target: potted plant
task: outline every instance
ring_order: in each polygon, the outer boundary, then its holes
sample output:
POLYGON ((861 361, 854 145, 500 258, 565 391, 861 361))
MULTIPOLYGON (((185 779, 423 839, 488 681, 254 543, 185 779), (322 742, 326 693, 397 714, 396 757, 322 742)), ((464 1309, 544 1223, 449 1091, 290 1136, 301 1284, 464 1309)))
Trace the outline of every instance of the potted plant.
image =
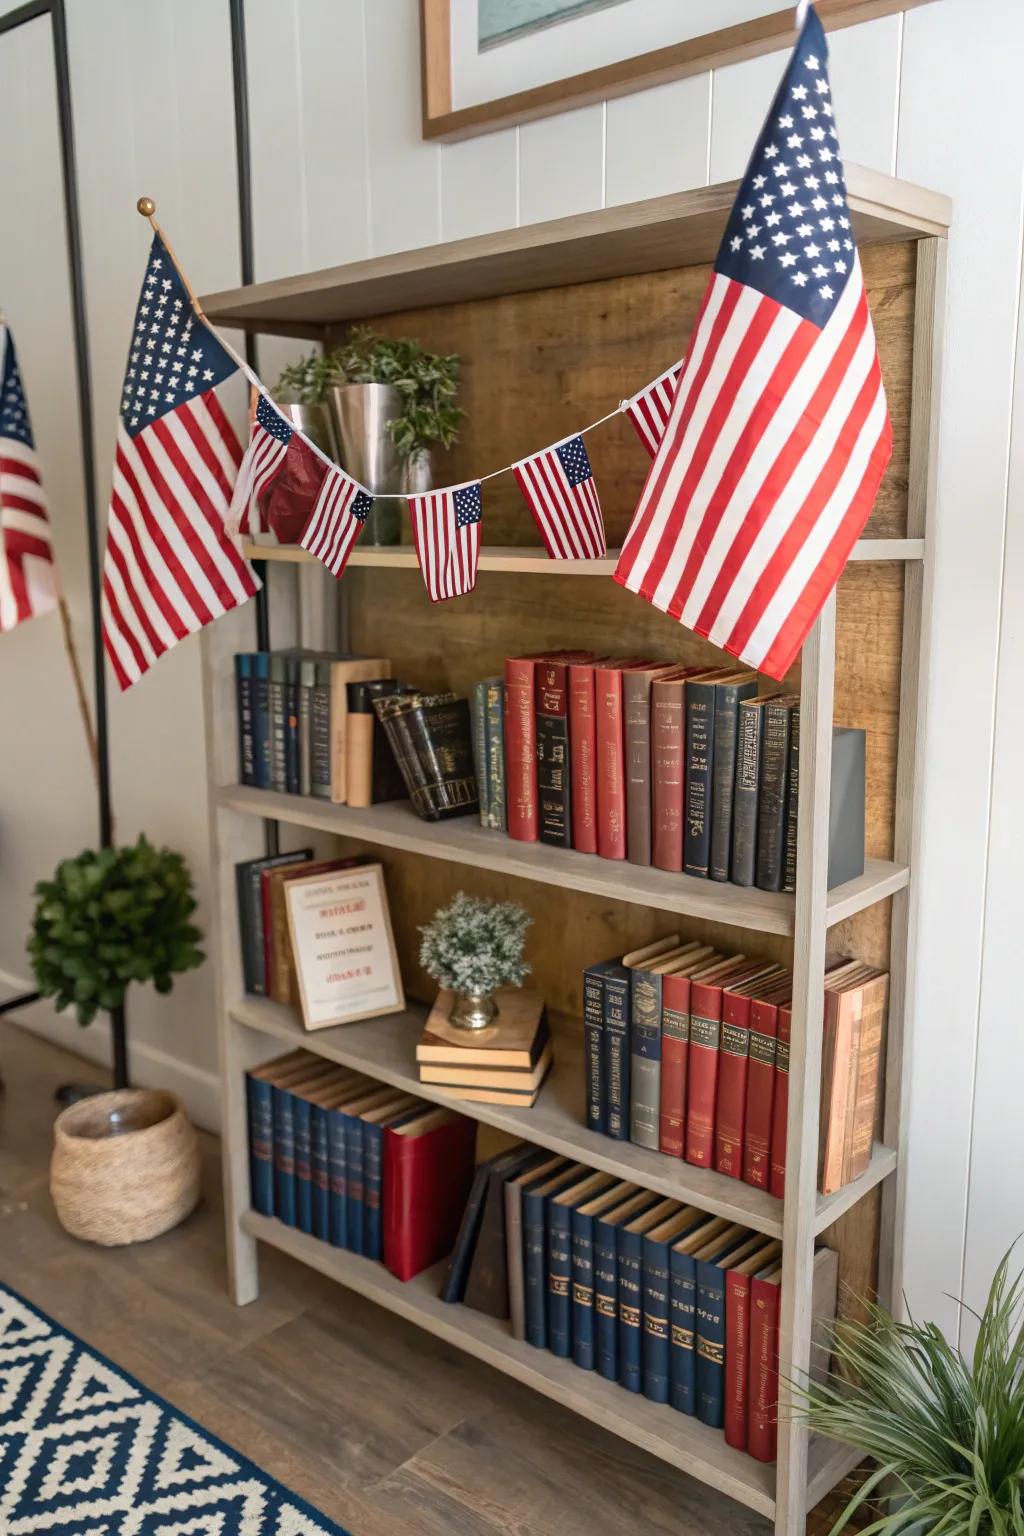
POLYGON ((997 1268, 979 1324, 977 1341, 970 1359, 948 1343, 935 1324, 899 1323, 883 1307, 865 1303, 865 1320, 841 1320, 831 1326, 828 1342, 838 1368, 824 1383, 799 1388, 798 1412, 815 1431, 863 1450, 878 1465, 831 1528, 835 1536, 869 1500, 882 1510, 860 1536, 1006 1536, 1024 1535, 1024 1276, 1010 1280, 1009 1253, 997 1268))
POLYGON ((532 920, 520 904, 472 897, 461 891, 422 928, 420 963, 439 986, 456 994, 449 1020, 454 1027, 470 1030, 484 1029, 496 1018, 498 1010, 493 995, 501 985, 520 985, 530 970, 523 957, 526 930, 532 920))
MULTIPOLYGON (((100 1011, 120 1008, 130 983, 151 981, 159 993, 170 993, 175 975, 201 965, 200 933, 190 920, 196 906, 189 871, 181 854, 155 848, 142 835, 133 846, 86 851, 61 863, 52 878, 36 885, 36 904, 28 947, 39 991, 54 1000, 57 1011, 73 1008, 81 1025, 89 1025, 100 1011)), ((50 1186, 61 1222, 73 1234, 106 1244, 136 1241, 169 1229, 195 1206, 199 1192, 199 1154, 195 1134, 178 1100, 170 1093, 122 1089, 76 1103, 57 1117, 50 1186)))
POLYGON ((333 460, 339 460, 333 420, 328 400, 332 369, 330 358, 322 352, 315 351, 283 369, 274 390, 274 400, 296 426, 333 460))

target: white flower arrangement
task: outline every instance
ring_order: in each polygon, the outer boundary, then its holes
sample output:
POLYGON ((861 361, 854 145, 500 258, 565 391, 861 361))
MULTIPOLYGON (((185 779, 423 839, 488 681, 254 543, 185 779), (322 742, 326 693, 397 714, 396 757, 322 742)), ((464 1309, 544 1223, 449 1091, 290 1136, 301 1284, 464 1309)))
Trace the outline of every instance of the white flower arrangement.
POLYGON ((526 929, 533 920, 523 907, 514 902, 499 902, 470 896, 460 891, 446 907, 438 910, 430 922, 419 929, 422 935, 420 963, 439 986, 463 995, 487 994, 504 984, 520 985, 531 969, 523 960, 526 929))

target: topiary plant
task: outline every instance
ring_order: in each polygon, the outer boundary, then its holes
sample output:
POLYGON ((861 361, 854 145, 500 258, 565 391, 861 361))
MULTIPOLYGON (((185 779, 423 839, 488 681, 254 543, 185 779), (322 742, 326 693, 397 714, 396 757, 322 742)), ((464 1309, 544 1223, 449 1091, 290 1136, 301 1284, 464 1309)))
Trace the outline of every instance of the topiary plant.
POLYGON ((420 963, 430 976, 442 987, 463 995, 485 995, 506 984, 520 985, 531 968, 523 959, 525 933, 532 920, 524 908, 514 902, 498 902, 470 896, 460 891, 448 905, 437 912, 429 923, 419 928, 422 935, 420 963))
POLYGON ((37 900, 28 948, 40 993, 55 998, 58 1012, 74 1006, 80 1025, 89 1025, 99 1011, 119 1008, 131 981, 152 981, 159 993, 171 991, 173 975, 199 966, 205 957, 197 945, 202 935, 189 919, 196 907, 190 873, 182 856, 167 849, 156 850, 142 834, 133 846, 86 851, 60 863, 51 880, 39 882, 34 890, 37 900))

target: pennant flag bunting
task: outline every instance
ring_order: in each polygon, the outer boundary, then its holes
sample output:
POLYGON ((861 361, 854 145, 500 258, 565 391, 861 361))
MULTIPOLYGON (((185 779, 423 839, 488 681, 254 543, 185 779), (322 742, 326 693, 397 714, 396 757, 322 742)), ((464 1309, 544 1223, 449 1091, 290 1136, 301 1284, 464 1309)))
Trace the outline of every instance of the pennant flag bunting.
POLYGON ((265 394, 260 393, 251 424, 249 441, 234 488, 228 516, 228 530, 232 533, 266 532, 267 528, 259 510, 259 497, 280 469, 294 430, 265 394))
POLYGON ((783 678, 833 588, 866 521, 891 451, 892 436, 874 335, 854 241, 831 103, 825 33, 812 5, 740 189, 703 302, 667 425, 614 574, 618 582, 771 678, 783 678))
POLYGON ((23 621, 53 610, 59 602, 47 507, 13 340, 6 325, 0 322, 0 632, 10 630, 23 621))
POLYGON ((242 448, 213 391, 236 370, 237 363, 192 308, 189 294, 160 236, 154 236, 138 306, 122 393, 103 577, 103 639, 120 688, 126 689, 179 640, 252 597, 259 580, 224 527, 242 448))
POLYGON ((533 515, 550 557, 554 559, 598 559, 606 553, 606 542, 599 500, 588 455, 581 436, 576 436, 519 462, 513 466, 516 479, 533 515))
POLYGON ((474 588, 477 573, 482 523, 481 486, 479 482, 410 497, 409 506, 417 558, 431 601, 435 603, 465 594, 474 588))
POLYGON ((373 504, 373 498, 339 468, 331 468, 324 477, 312 513, 299 541, 302 547, 318 558, 338 578, 343 574, 350 553, 361 532, 373 504))
POLYGON ((625 409, 640 439, 652 457, 656 454, 661 442, 670 413, 678 379, 684 365, 682 361, 667 370, 643 390, 625 402, 625 409))

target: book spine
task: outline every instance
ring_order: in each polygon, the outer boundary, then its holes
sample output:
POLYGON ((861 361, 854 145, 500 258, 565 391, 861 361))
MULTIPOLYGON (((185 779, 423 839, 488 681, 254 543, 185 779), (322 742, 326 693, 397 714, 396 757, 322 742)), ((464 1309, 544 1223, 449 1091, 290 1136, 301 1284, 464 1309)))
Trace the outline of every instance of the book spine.
POLYGON ((721 1013, 721 989, 695 984, 691 988, 691 1001, 686 1142, 686 1160, 698 1166, 711 1168, 713 1159, 714 1120, 720 1045, 721 1013))
POLYGON ((249 902, 250 880, 250 867, 246 862, 235 865, 239 944, 242 965, 243 987, 246 993, 254 993, 259 976, 263 958, 255 949, 249 902))
POLYGON ((771 1119, 769 1188, 771 1193, 781 1199, 785 1193, 785 1178, 788 1131, 788 1081, 791 1013, 789 1008, 779 1008, 778 1033, 774 1062, 774 1100, 771 1119))
POLYGON ((312 1195, 312 1231, 314 1236, 325 1241, 329 1240, 330 1232, 329 1206, 330 1202, 329 1174, 328 1112, 324 1107, 314 1104, 311 1108, 310 1123, 312 1195))
POLYGON ((749 1370, 750 1296, 750 1277, 732 1272, 726 1275, 725 1298, 724 1424, 725 1438, 727 1445, 742 1451, 747 1448, 747 1386, 749 1370))
POLYGON ((796 892, 798 814, 799 794, 799 732, 800 706, 796 703, 791 710, 787 778, 787 795, 784 860, 783 891, 796 892))
POLYGON ((607 1110, 603 1085, 604 1037, 604 979, 599 967, 592 967, 583 972, 583 1014, 586 1119, 588 1129, 603 1133, 607 1131, 607 1110))
POLYGON ((284 658, 272 657, 268 691, 269 728, 270 734, 270 788, 276 792, 283 793, 287 791, 287 759, 286 750, 287 728, 286 683, 283 664, 284 658))
POLYGON ((619 1384, 631 1392, 640 1393, 642 1389, 642 1336, 643 1280, 642 1236, 619 1229, 617 1249, 618 1295, 618 1320, 619 1384))
POLYGON ((628 973, 606 976, 604 984, 604 1079, 607 1104, 607 1134, 614 1139, 629 1140, 631 1108, 630 995, 628 973))
POLYGON ((696 1417, 712 1428, 723 1428, 724 1414, 725 1296, 725 1278, 723 1270, 715 1264, 698 1260, 696 1264, 697 1293, 696 1302, 696 1417))
POLYGON ((310 691, 310 793, 315 797, 329 800, 331 796, 331 777, 330 684, 318 681, 310 691))
POLYGON ((297 1220, 293 1102, 292 1095, 282 1088, 273 1087, 274 1186, 274 1214, 287 1225, 294 1227, 297 1220))
POLYGON ((714 683, 691 681, 686 684, 685 812, 684 833, 684 870, 692 876, 708 877, 710 858, 714 752, 715 744, 715 703, 716 691, 714 683))
POLYGON ((252 950, 252 992, 258 995, 267 995, 268 985, 266 958, 266 942, 262 879, 260 867, 251 864, 248 871, 246 907, 247 922, 252 950))
POLYGON ((508 658, 505 663, 504 682, 504 701, 506 776, 506 807, 508 835, 516 840, 537 842, 539 835, 538 797, 534 700, 534 661, 522 658, 508 658))
POLYGON ((293 1095, 293 1125, 296 1207, 296 1224, 300 1231, 311 1235, 313 1228, 312 1138, 311 1121, 311 1103, 299 1095, 293 1095))
POLYGON ((630 1063, 631 1077, 630 1100, 630 1138, 635 1144, 658 1150, 660 1130, 661 1026, 662 980, 660 975, 636 969, 632 972, 630 991, 630 1063))
POLYGON ((486 690, 486 729, 488 794, 488 826, 495 830, 505 831, 507 827, 505 773, 505 733, 504 688, 501 681, 490 680, 486 690))
POLYGON ((852 1126, 848 1178, 855 1179, 865 1172, 870 1161, 874 1137, 882 1073, 881 1069, 887 998, 887 978, 871 982, 863 1016, 856 1072, 856 1089, 852 1126))
POLYGON ((593 1234, 594 1222, 592 1217, 573 1210, 571 1217, 572 1257, 572 1357, 576 1365, 585 1370, 594 1370, 596 1362, 595 1321, 595 1268, 593 1234))
POLYGON ((274 1159, 273 1092, 271 1084, 246 1074, 250 1163, 250 1183, 252 1208, 259 1214, 270 1216, 275 1214, 274 1191, 274 1159))
POLYGON ((522 1222, 522 1189, 511 1179, 505 1185, 505 1213, 506 1257, 509 1303, 510 1328, 513 1338, 525 1342, 526 1334, 524 1254, 524 1238, 522 1222))
MULTIPOLYGON (((374 729, 375 717, 372 708, 355 708, 349 703, 346 730, 346 803, 353 808, 366 808, 373 804, 374 754, 374 729)), ((364 698, 362 704, 370 702, 364 698)))
POLYGON ((298 686, 298 778, 297 793, 306 796, 312 795, 312 685, 306 683, 300 678, 298 686))
POLYGON ((626 829, 626 851, 629 862, 643 866, 650 866, 652 861, 651 744, 650 739, 650 710, 651 676, 646 671, 624 672, 622 683, 625 747, 626 829))
POLYGON ((695 1379, 696 1285, 695 1262, 691 1256, 671 1251, 670 1256, 670 1304, 671 1334, 670 1363, 670 1400, 673 1408, 693 1416, 696 1406, 695 1379))
POLYGON ((380 716, 387 739, 408 793, 418 814, 424 815, 425 809, 429 809, 427 776, 419 759, 409 728, 407 711, 395 709, 380 716))
POLYGON ((626 855, 624 734, 622 711, 622 670, 594 667, 597 776, 597 831, 598 853, 604 858, 624 860, 626 855))
POLYGON ((364 1123, 357 1115, 346 1117, 345 1135, 346 1155, 346 1199, 347 1245, 349 1251, 362 1255, 365 1251, 364 1123))
MULTIPOLYGON (((489 1181, 489 1164, 481 1163, 475 1169, 454 1244, 449 1258, 447 1272, 439 1294, 442 1301, 451 1304, 462 1302, 470 1265, 479 1232, 483 1204, 489 1181)), ((395 1212, 386 1212, 388 1230, 390 1235, 395 1212)), ((541 1282, 543 1282, 543 1240, 541 1254, 541 1282)), ((543 1234, 543 1221, 541 1216, 541 1231, 543 1234)))
POLYGON ((594 669, 591 664, 574 664, 569 667, 569 713, 572 845, 578 852, 597 853, 596 727, 594 669))
POLYGON ((255 763, 255 743, 253 721, 252 655, 244 653, 235 655, 235 667, 239 754, 239 776, 241 784, 251 786, 256 784, 255 763))
POLYGON ((790 706, 780 699, 764 705, 764 725, 759 788, 756 885, 761 890, 778 891, 782 887, 784 864, 790 706))
POLYGON ((669 1248, 667 1243, 651 1241, 645 1238, 643 1242, 643 1335, 642 1346, 644 1395, 657 1403, 668 1403, 670 1395, 670 1307, 669 1248))
POLYGON ((732 857, 733 819, 738 741, 739 706, 741 701, 754 695, 757 688, 756 680, 741 684, 717 684, 715 697, 710 858, 710 878, 723 882, 729 880, 732 857))
POLYGON ((299 759, 300 755, 299 738, 299 697, 298 662, 289 659, 285 687, 285 766, 286 792, 293 794, 299 793, 299 759))
POLYGON ((822 1194, 834 1193, 843 1185, 843 1155, 853 1051, 852 1036, 856 994, 850 993, 840 994, 825 992, 825 1036, 820 1123, 819 1189, 822 1194))
POLYGON ((331 1109, 327 1114, 328 1173, 329 1198, 328 1211, 328 1240, 334 1246, 347 1249, 347 1162, 345 1128, 346 1117, 338 1110, 331 1109))
POLYGON ((547 1344, 547 1278, 544 1198, 524 1190, 522 1205, 523 1210, 526 1332, 526 1341, 536 1348, 545 1348, 547 1344))
POLYGON ((747 1453, 763 1463, 775 1462, 777 1446, 779 1286, 754 1277, 751 1282, 751 1292, 747 1432, 747 1453))
POLYGON ((684 690, 681 686, 655 681, 652 688, 651 717, 652 790, 652 860, 656 867, 674 872, 682 871, 683 864, 684 752, 685 743, 684 690))
POLYGON ((603 1223, 599 1216, 595 1221, 593 1242, 594 1254, 594 1301, 597 1371, 605 1379, 616 1381, 618 1377, 618 1299, 616 1237, 616 1227, 603 1223))
POLYGON ((690 987, 689 978, 670 976, 663 977, 661 1018, 662 1052, 660 1087, 659 1150, 666 1155, 683 1158, 685 1153, 685 1130, 690 1023, 689 1004, 690 987))
POLYGON ((737 755, 733 804, 733 826, 730 874, 732 883, 747 887, 753 887, 756 873, 758 802, 764 707, 750 701, 739 708, 737 755))
POLYGON ((364 1254, 367 1258, 380 1260, 382 1256, 382 1198, 384 1139, 384 1129, 381 1125, 363 1124, 364 1158, 364 1254))
POLYGON ((742 1176, 746 1183, 761 1189, 769 1187, 770 1155, 777 1091, 776 1050, 776 1033, 779 1011, 774 1004, 755 999, 751 1001, 747 1099, 744 1132, 742 1176))
POLYGON ((548 1201, 547 1210, 547 1259, 548 1347, 556 1356, 567 1358, 572 1355, 572 1296, 571 1212, 569 1207, 548 1201))
POLYGON ((714 1132, 714 1166, 716 1171, 736 1179, 742 1179, 744 1135, 747 1096, 750 1041, 750 999, 724 991, 723 1001, 714 1132))
POLYGON ((269 693, 269 653, 262 652, 253 654, 252 698, 254 765, 255 783, 257 787, 267 789, 271 788, 271 747, 269 693))
POLYGON ((566 682, 567 664, 540 662, 535 669, 535 722, 537 753, 539 840, 549 846, 571 847, 571 825, 568 702, 566 682))
POLYGON ((474 684, 470 698, 471 726, 474 766, 478 787, 479 815, 480 825, 490 827, 489 790, 489 781, 487 751, 486 702, 487 684, 482 680, 474 684))

